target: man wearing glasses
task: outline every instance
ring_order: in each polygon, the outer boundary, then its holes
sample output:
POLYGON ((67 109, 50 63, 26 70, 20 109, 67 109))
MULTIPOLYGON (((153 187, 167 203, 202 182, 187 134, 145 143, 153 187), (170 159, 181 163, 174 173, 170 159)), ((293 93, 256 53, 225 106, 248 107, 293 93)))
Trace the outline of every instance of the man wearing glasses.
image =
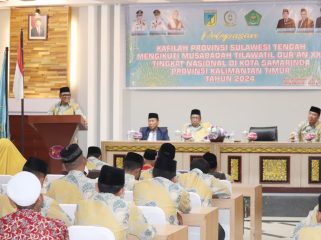
POLYGON ((50 108, 49 113, 51 115, 82 115, 85 119, 85 117, 80 108, 79 109, 79 105, 75 103, 70 101, 71 99, 71 93, 69 87, 62 87, 61 89, 60 87, 60 92, 59 96, 61 100, 50 108))

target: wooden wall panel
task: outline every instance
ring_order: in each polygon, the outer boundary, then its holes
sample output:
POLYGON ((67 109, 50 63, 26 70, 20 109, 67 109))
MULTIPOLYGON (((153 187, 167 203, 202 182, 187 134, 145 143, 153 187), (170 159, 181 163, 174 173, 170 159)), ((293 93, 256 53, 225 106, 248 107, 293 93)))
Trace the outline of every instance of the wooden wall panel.
POLYGON ((24 64, 25 98, 54 98, 58 97, 60 87, 69 85, 69 44, 70 32, 71 10, 69 7, 40 7, 41 15, 48 14, 48 36, 47 40, 28 40, 28 15, 35 13, 35 8, 11 8, 10 31, 10 44, 11 48, 10 55, 10 97, 13 97, 12 88, 17 56, 17 52, 20 30, 22 28, 24 32, 24 64))

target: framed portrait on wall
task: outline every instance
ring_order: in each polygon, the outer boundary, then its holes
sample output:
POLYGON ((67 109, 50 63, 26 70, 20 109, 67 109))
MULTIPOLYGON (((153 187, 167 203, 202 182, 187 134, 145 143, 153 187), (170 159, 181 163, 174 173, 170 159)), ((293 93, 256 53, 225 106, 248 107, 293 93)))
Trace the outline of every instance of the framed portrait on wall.
POLYGON ((46 40, 47 38, 48 32, 48 15, 42 15, 37 14, 33 15, 29 15, 28 18, 28 39, 31 40, 46 40))

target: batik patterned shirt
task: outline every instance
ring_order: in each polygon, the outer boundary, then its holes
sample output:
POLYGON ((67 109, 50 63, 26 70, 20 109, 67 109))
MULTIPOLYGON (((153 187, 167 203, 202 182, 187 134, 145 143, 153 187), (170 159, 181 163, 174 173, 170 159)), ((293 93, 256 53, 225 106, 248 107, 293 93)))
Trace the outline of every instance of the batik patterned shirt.
POLYGON ((317 213, 319 209, 319 205, 317 205, 313 210, 309 212, 308 216, 299 223, 296 226, 294 230, 294 235, 296 235, 303 227, 310 226, 317 224, 317 213))
POLYGON ((312 142, 320 142, 321 128, 321 122, 318 121, 315 125, 310 125, 309 122, 304 122, 300 123, 296 131, 298 139, 298 141, 302 142, 302 141, 306 140, 304 138, 306 134, 311 133, 315 134, 316 135, 312 142))
POLYGON ((105 165, 106 165, 108 164, 100 160, 95 157, 92 156, 87 159, 87 165, 86 165, 89 170, 101 170, 101 168, 105 165))
POLYGON ((48 196, 56 200, 60 203, 76 203, 80 200, 90 198, 96 191, 96 180, 87 178, 83 172, 76 170, 72 170, 65 176, 59 179, 54 181, 49 185, 47 193, 48 196))
POLYGON ((191 210, 190 203, 189 195, 187 191, 181 187, 178 183, 174 183, 166 178, 160 177, 155 178, 141 181, 135 184, 133 193, 134 201, 138 206, 157 206, 161 208, 165 213, 168 223, 178 225, 177 212, 180 211, 187 214, 191 210))
POLYGON ((93 225, 107 227, 113 232, 117 240, 123 240, 127 239, 127 234, 135 235, 138 239, 145 240, 153 239, 155 235, 155 228, 149 224, 147 222, 144 216, 138 207, 132 202, 128 202, 113 194, 109 193, 97 193, 90 199, 81 201, 77 210, 75 223, 79 225, 93 225), (109 218, 105 218, 107 214, 109 218))
POLYGON ((125 174, 125 186, 124 186, 126 191, 133 191, 133 189, 134 185, 138 182, 133 175, 126 173, 125 174))
POLYGON ((68 231, 66 226, 62 221, 49 218, 44 218, 40 213, 33 210, 19 210, 4 217, 0 219, 0 240, 33 240, 37 239, 42 240, 68 240, 69 238, 68 231))

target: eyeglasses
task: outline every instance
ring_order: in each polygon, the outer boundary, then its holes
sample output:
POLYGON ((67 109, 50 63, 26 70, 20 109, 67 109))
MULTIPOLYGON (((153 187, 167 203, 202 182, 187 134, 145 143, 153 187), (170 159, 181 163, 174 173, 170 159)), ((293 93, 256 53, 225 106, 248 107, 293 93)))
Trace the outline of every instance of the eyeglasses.
POLYGON ((71 97, 71 94, 63 94, 62 97, 71 97))

